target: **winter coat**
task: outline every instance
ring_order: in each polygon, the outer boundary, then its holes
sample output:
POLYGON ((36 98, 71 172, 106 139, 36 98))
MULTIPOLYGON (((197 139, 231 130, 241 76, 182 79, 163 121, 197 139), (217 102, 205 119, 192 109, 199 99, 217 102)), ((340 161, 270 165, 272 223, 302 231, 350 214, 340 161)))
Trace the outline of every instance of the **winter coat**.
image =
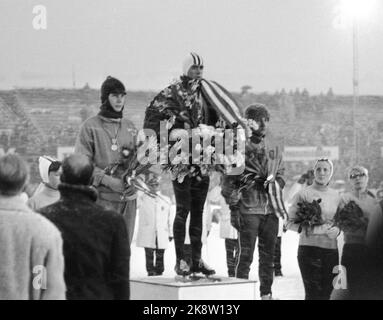
POLYGON ((169 197, 164 196, 159 192, 160 197, 153 198, 145 194, 141 194, 138 198, 138 215, 139 219, 137 233, 136 245, 137 247, 165 249, 168 247, 169 237, 173 237, 172 227, 174 218, 171 211, 171 201, 169 197), (156 238, 157 240, 157 248, 156 245, 156 238))
POLYGON ((158 137, 161 131, 160 122, 165 120, 169 120, 173 115, 175 118, 175 122, 172 129, 184 129, 186 123, 189 128, 195 128, 201 123, 213 125, 217 122, 218 117, 215 111, 207 105, 206 101, 203 97, 201 91, 201 84, 199 79, 193 80, 183 75, 180 80, 178 80, 160 92, 151 102, 147 108, 145 113, 144 126, 145 129, 152 129, 158 137))
POLYGON ((41 187, 38 187, 38 191, 29 199, 27 203, 30 208, 35 211, 43 207, 50 205, 59 200, 60 196, 60 194, 58 190, 53 189, 49 187, 42 183, 41 187))
MULTIPOLYGON (((239 189, 241 179, 242 175, 225 175, 223 179, 222 192, 227 204, 230 206, 231 210, 239 209, 242 214, 259 214, 263 215, 267 214, 276 213, 272 205, 268 200, 267 190, 263 187, 263 180, 261 184, 256 184, 251 188, 247 190, 242 190, 239 203, 233 204, 231 198, 233 191, 239 189)), ((269 160, 269 153, 273 152, 273 148, 267 147, 264 141, 257 145, 247 142, 245 154, 246 159, 250 159, 252 157, 256 157, 261 162, 264 160, 269 160)), ((285 183, 282 177, 283 171, 283 167, 280 167, 275 178, 275 179, 283 190, 285 183)))
POLYGON ((97 188, 100 199, 109 201, 120 202, 133 199, 121 199, 122 193, 113 191, 108 184, 108 180, 103 178, 105 177, 104 169, 108 166, 118 161, 120 156, 119 151, 111 151, 112 144, 111 137, 114 138, 116 131, 121 121, 121 126, 117 136, 118 145, 121 147, 125 146, 131 148, 135 147, 137 132, 132 122, 126 119, 112 119, 97 115, 86 120, 82 125, 75 144, 75 153, 80 153, 89 157, 95 163, 94 178, 93 185, 97 188))
POLYGON ((93 188, 76 185, 60 184, 59 189, 61 196, 59 201, 40 210, 43 215, 54 223, 61 232, 64 241, 65 273, 65 280, 68 288, 67 299, 129 299, 129 269, 130 249, 126 226, 122 216, 112 211, 108 211, 95 203, 97 195, 93 188))
POLYGON ((64 269, 63 242, 59 230, 47 219, 32 211, 23 200, 21 196, 7 197, 0 196, 0 300, 34 300, 45 299, 49 300, 64 299, 66 290, 64 279, 64 269), (46 277, 44 282, 44 274, 46 277))

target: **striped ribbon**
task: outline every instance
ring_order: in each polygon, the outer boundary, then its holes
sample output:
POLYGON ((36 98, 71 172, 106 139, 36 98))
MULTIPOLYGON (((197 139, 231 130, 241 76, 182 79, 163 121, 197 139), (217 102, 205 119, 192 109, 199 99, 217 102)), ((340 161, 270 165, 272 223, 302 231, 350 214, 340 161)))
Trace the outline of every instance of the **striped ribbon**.
POLYGON ((233 127, 234 123, 244 126, 243 118, 241 112, 242 109, 241 106, 233 97, 228 91, 215 81, 210 81, 203 79, 201 81, 202 94, 205 99, 223 119, 229 127, 233 127))
POLYGON ((281 218, 285 219, 289 218, 288 217, 287 211, 284 205, 283 197, 282 192, 282 188, 280 188, 279 183, 275 180, 268 183, 268 199, 272 206, 276 215, 281 218))

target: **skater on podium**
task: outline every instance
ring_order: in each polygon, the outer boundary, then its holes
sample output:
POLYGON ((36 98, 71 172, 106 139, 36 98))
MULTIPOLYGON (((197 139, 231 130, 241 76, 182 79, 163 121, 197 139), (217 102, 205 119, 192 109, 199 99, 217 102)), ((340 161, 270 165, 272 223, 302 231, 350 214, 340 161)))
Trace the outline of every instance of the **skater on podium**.
POLYGON ((114 176, 106 173, 104 169, 120 160, 120 154, 122 147, 134 148, 136 144, 136 130, 134 124, 129 120, 123 117, 123 113, 126 97, 126 93, 125 88, 122 82, 115 78, 108 76, 101 86, 101 103, 100 110, 98 114, 86 120, 82 125, 75 144, 75 153, 85 154, 95 165, 95 169, 93 175, 93 186, 98 190, 98 198, 97 202, 106 209, 118 212, 124 219, 128 232, 130 244, 132 241, 134 231, 136 212, 136 201, 137 195, 134 186, 129 186, 126 190, 126 185, 121 176, 114 176))
MULTIPOLYGON (((160 138, 160 125, 161 121, 170 120, 173 116, 175 119, 171 129, 165 135, 176 129, 192 129, 197 127, 201 124, 216 124, 217 119, 212 123, 210 123, 209 114, 203 101, 201 83, 204 67, 203 58, 199 55, 191 52, 184 61, 183 66, 183 73, 180 79, 163 90, 154 98, 146 110, 144 125, 144 129, 150 129, 154 131, 158 138, 160 138)), ((176 179, 173 182, 173 187, 176 200, 176 213, 173 230, 176 254, 176 263, 175 270, 178 275, 186 276, 192 273, 196 273, 200 272, 206 275, 214 274, 215 272, 201 257, 202 243, 201 239, 203 219, 203 210, 209 187, 209 176, 205 175, 201 176, 197 176, 187 175, 181 182, 176 179), (192 254, 192 264, 186 262, 184 245, 185 241, 185 227, 187 218, 190 214, 190 224, 188 232, 190 236, 192 254)))
POLYGON ((273 300, 272 293, 272 286, 274 274, 273 262, 278 230, 278 217, 275 208, 269 200, 269 193, 265 186, 271 174, 267 166, 275 160, 279 163, 278 169, 273 177, 281 190, 286 185, 282 178, 283 170, 281 158, 276 159, 274 156, 277 150, 266 143, 265 138, 267 126, 270 119, 270 115, 265 105, 257 103, 249 106, 244 113, 250 124, 255 121, 256 125, 251 126, 251 134, 246 141, 246 161, 255 161, 265 166, 263 170, 267 173, 262 175, 262 179, 251 187, 240 192, 238 186, 241 180, 241 175, 226 175, 223 182, 222 193, 231 211, 231 223, 237 229, 239 236, 239 252, 234 275, 238 278, 248 279, 254 253, 256 241, 258 237, 259 263, 260 294, 262 300, 273 300))

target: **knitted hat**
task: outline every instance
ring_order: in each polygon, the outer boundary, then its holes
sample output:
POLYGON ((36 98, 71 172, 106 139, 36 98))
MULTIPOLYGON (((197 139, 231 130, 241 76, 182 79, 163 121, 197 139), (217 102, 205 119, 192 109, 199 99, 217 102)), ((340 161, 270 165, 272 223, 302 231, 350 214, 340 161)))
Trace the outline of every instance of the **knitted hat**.
POLYGON ((247 107, 245 112, 245 116, 247 119, 260 120, 261 118, 265 118, 267 122, 268 121, 270 120, 270 115, 265 105, 260 103, 256 103, 247 107))
POLYGON ((198 66, 203 66, 203 60, 201 56, 197 54, 192 52, 193 53, 188 54, 183 63, 183 75, 187 75, 190 68, 195 65, 198 66))
POLYGON ((39 170, 40 176, 43 182, 45 183, 49 183, 49 174, 51 170, 52 172, 52 167, 54 169, 58 169, 53 171, 57 171, 62 163, 58 161, 58 160, 52 157, 48 156, 42 156, 40 157, 39 158, 39 170))
POLYGON ((104 103, 108 98, 109 94, 113 93, 116 94, 126 94, 125 88, 122 82, 119 80, 110 76, 108 76, 101 86, 101 102, 104 103))

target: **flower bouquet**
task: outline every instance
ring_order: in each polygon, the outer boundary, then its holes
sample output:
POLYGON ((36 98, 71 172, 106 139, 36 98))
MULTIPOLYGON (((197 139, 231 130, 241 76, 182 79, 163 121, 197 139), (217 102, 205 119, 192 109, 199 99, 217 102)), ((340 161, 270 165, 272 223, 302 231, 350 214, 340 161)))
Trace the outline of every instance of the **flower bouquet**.
POLYGON ((334 226, 337 226, 341 230, 345 232, 354 232, 360 230, 367 230, 368 219, 364 217, 362 209, 357 205, 355 201, 349 201, 343 208, 339 208, 336 213, 334 217, 334 226))
MULTIPOLYGON (((161 148, 161 159, 168 159, 167 163, 162 165, 163 171, 170 173, 172 180, 176 180, 181 184, 186 176, 195 177, 199 180, 208 175, 217 168, 215 164, 216 159, 214 143, 215 137, 224 135, 221 129, 215 129, 214 127, 201 124, 198 127, 192 130, 193 139, 182 139, 175 142, 171 148, 170 145, 161 148), (194 148, 189 152, 191 144, 194 148), (204 159, 209 159, 205 163, 204 159)), ((170 134, 177 137, 177 128, 170 134)), ((169 120, 167 128, 171 128, 171 123, 169 120)))
POLYGON ((140 148, 144 143, 142 142, 132 148, 132 147, 125 146, 121 147, 119 158, 116 162, 108 166, 104 170, 105 174, 110 175, 114 177, 121 178, 125 185, 125 189, 120 197, 124 198, 132 192, 132 189, 141 191, 152 197, 156 196, 145 183, 143 176, 148 172, 154 162, 150 160, 150 155, 156 155, 157 149, 157 142, 155 138, 149 138, 149 140, 144 142, 148 144, 145 153, 140 152, 140 148), (147 161, 143 161, 145 157, 147 161))
POLYGON ((324 225, 324 221, 322 217, 320 203, 322 199, 318 199, 311 202, 305 201, 298 203, 298 209, 296 213, 296 217, 294 220, 294 224, 299 224, 298 233, 301 233, 304 227, 306 230, 306 236, 309 229, 313 229, 316 226, 324 225))

